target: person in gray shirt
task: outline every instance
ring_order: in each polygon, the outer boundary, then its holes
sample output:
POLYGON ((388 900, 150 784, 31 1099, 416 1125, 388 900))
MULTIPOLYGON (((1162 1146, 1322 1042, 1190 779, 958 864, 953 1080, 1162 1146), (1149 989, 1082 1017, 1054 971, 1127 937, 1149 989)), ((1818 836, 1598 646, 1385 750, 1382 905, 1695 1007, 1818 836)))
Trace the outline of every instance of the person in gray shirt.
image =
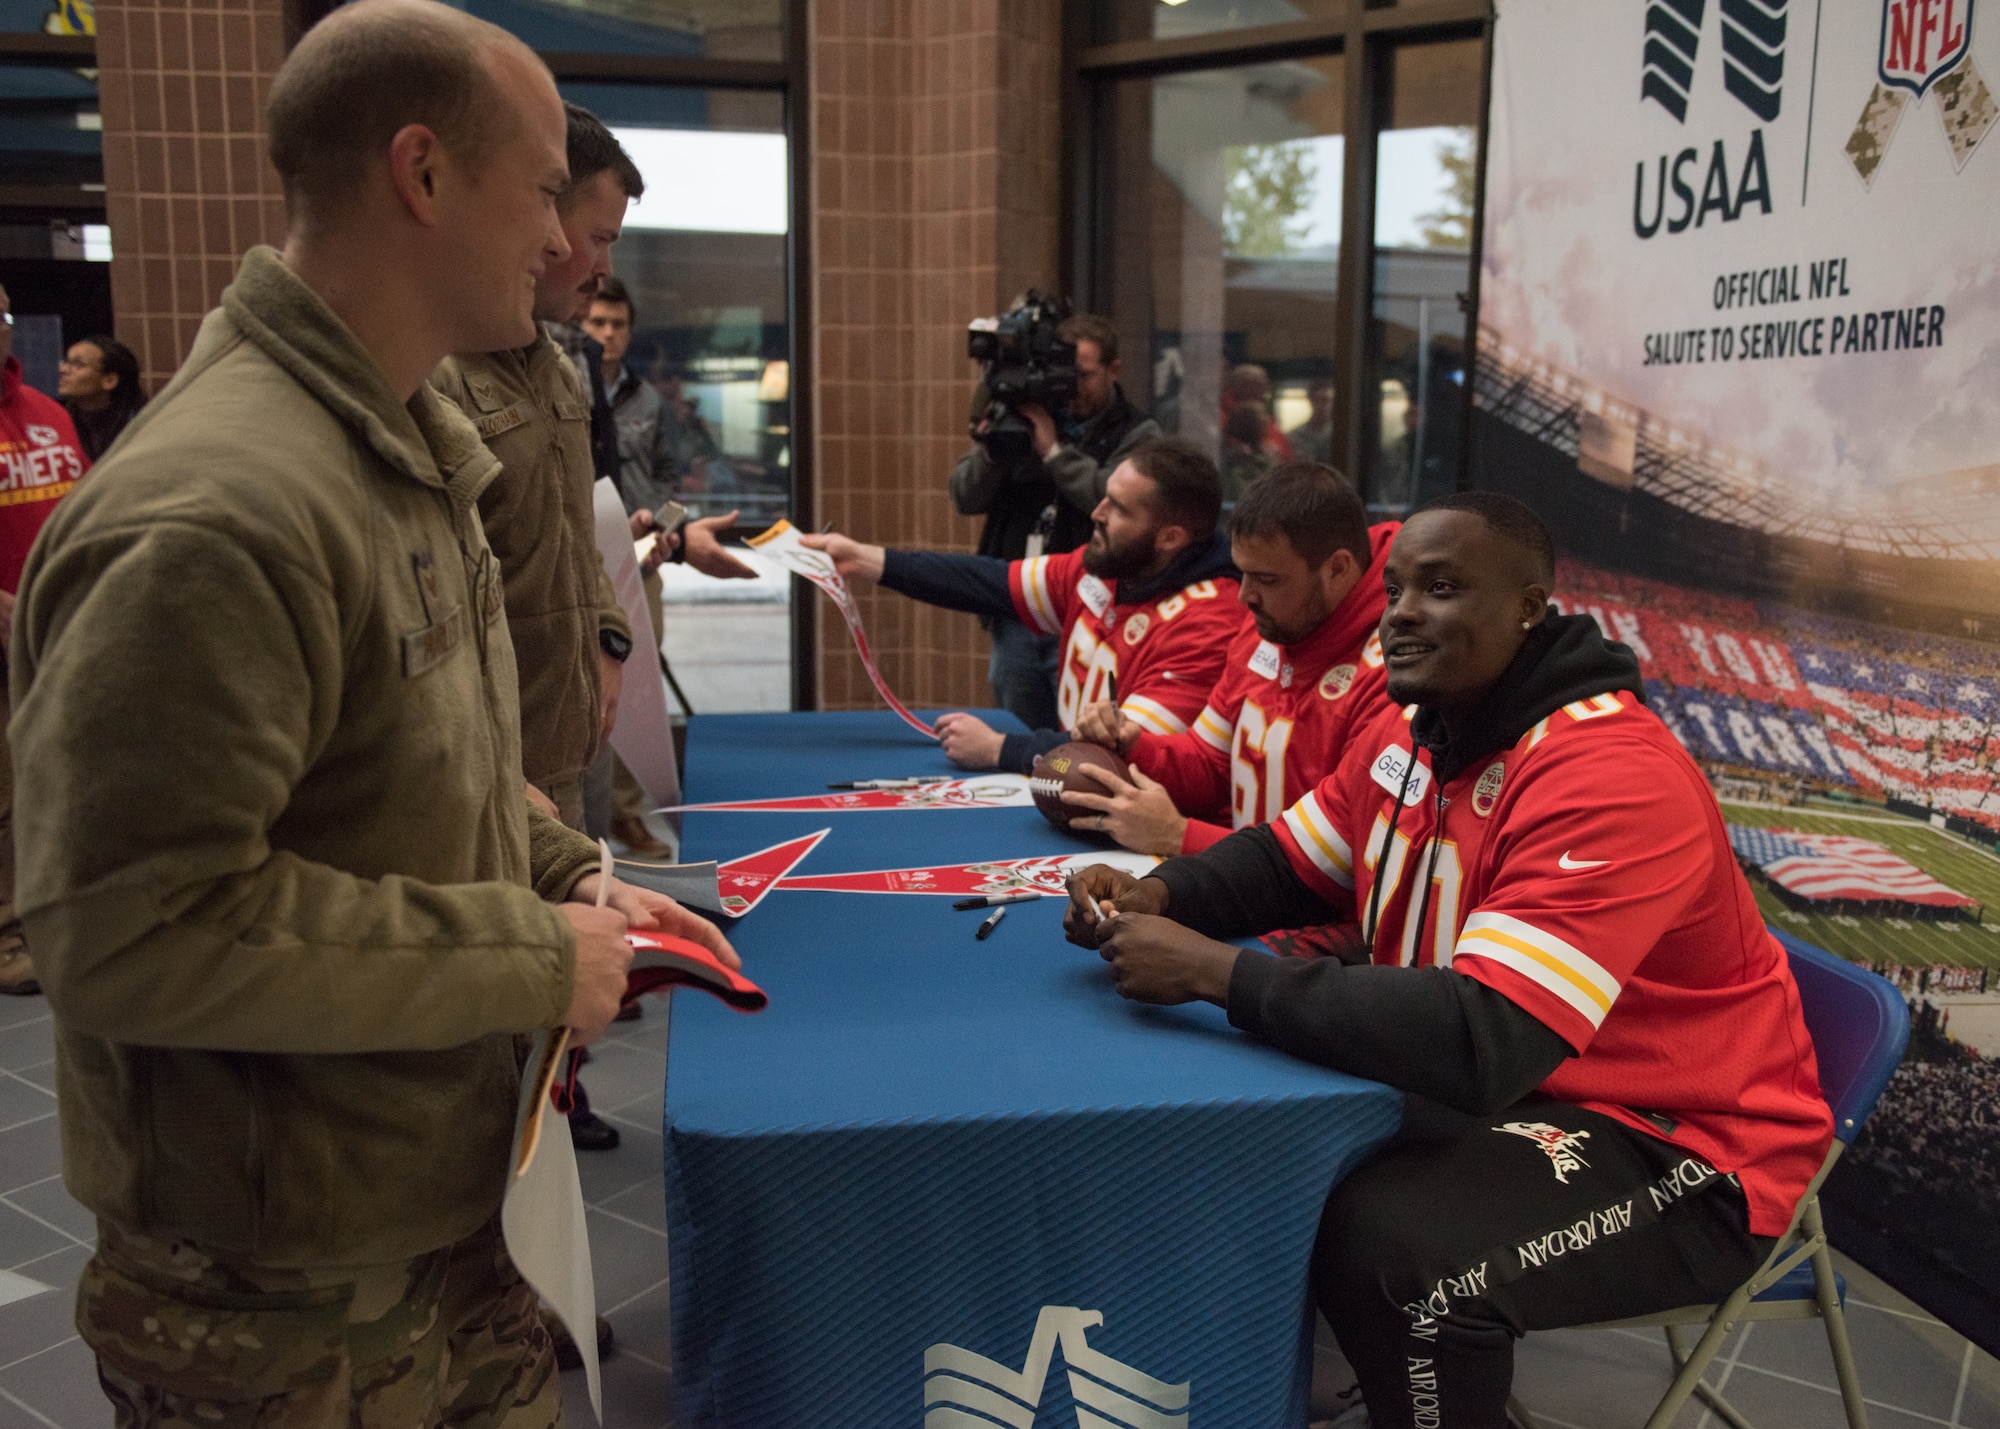
MULTIPOLYGON (((678 437, 681 427, 657 387, 630 371, 624 361, 632 339, 637 309, 624 282, 609 274, 602 278, 581 327, 602 349, 602 380, 617 429, 619 465, 615 483, 631 522, 635 541, 656 528, 661 536, 642 565, 644 584, 656 640, 663 634, 662 582, 657 568, 666 561, 682 561, 706 575, 720 579, 755 578, 757 572, 720 545, 719 536, 734 526, 738 512, 695 520, 674 499, 692 457, 678 437)), ((644 790, 614 754, 610 834, 633 854, 662 858, 671 852, 644 827, 644 790)))

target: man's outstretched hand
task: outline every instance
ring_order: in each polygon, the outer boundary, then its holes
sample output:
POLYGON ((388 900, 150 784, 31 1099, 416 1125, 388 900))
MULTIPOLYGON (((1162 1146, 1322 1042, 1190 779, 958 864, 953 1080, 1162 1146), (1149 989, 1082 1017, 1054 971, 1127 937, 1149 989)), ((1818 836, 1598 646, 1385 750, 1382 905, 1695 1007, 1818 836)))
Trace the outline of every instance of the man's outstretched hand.
POLYGON ((879 583, 885 566, 886 552, 883 546, 862 544, 840 533, 802 534, 799 542, 807 548, 824 552, 833 562, 840 575, 847 580, 862 579, 879 583))
POLYGON ((685 550, 684 562, 705 575, 719 579, 756 579, 760 573, 725 548, 719 538, 735 528, 739 512, 732 511, 724 515, 691 520, 681 529, 685 550))
POLYGON ((1003 749, 1004 736, 973 715, 961 711, 940 716, 934 727, 948 758, 958 766, 971 769, 992 769, 998 765, 1003 749))
POLYGON ((1069 905, 1065 912, 1064 927, 1067 940, 1081 947, 1098 949, 1100 931, 1106 919, 1129 913, 1163 914, 1168 896, 1165 884, 1155 879, 1142 879, 1108 865, 1092 864, 1068 877, 1069 905))

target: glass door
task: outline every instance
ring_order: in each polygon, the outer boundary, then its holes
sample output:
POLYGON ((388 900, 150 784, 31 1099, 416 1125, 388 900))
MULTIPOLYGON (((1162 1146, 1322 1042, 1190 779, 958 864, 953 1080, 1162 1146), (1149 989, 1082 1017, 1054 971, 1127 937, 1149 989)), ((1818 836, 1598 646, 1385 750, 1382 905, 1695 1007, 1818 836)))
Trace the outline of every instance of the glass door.
MULTIPOLYGON (((647 385, 660 400, 662 443, 673 465, 677 499, 699 517, 738 513, 739 530, 753 534, 790 512, 793 493, 792 351, 787 256, 790 215, 790 164, 782 94, 755 90, 709 90, 660 85, 571 81, 560 85, 565 97, 595 112, 617 136, 647 181, 644 197, 631 206, 613 257, 614 274, 630 299, 630 337, 616 381, 647 385)), ((662 568, 663 647, 687 704, 699 714, 792 708, 790 578, 720 581, 672 563, 662 568)))

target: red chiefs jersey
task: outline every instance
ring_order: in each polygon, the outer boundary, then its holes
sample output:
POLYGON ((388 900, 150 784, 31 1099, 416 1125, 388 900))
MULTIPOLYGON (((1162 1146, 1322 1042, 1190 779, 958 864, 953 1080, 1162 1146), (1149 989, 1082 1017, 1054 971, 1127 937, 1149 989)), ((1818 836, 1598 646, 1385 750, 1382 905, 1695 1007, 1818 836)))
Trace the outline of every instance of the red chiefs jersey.
POLYGON ((19 360, 10 355, 0 370, 0 590, 15 592, 31 545, 56 504, 90 468, 69 415, 59 403, 24 383, 19 360))
POLYGON ((1058 716, 1064 729, 1074 729, 1083 707, 1116 694, 1121 712, 1144 729, 1165 735, 1187 730, 1213 686, 1239 618, 1234 578, 1201 579, 1155 602, 1119 604, 1112 586, 1083 570, 1083 547, 1065 553, 1010 562, 1008 580, 1017 614, 1024 623, 1045 634, 1062 634, 1064 643, 1058 688, 1058 716))
POLYGON ((1517 743, 1433 790, 1429 752, 1419 752, 1386 863, 1377 923, 1366 917, 1397 791, 1412 754, 1410 711, 1393 709, 1354 735, 1338 769, 1273 825, 1293 869, 1325 899, 1357 908, 1379 964, 1446 964, 1496 990, 1562 1036, 1575 1051, 1539 1088, 1552 1098, 1587 1107, 1684 1148, 1741 1181, 1754 1234, 1780 1235, 1830 1143, 1832 1126, 1787 958, 1767 930, 1732 853, 1719 809, 1702 775, 1664 726, 1631 695, 1620 692, 1569 704, 1531 729, 1517 743), (1430 870, 1428 898, 1422 898, 1413 864, 1430 870), (1410 918, 1413 896, 1425 904, 1420 928, 1410 918))
POLYGON ((1376 629, 1386 602, 1380 571, 1400 524, 1388 523, 1371 528, 1372 560, 1362 577, 1334 611, 1305 640, 1286 646, 1262 639, 1247 615, 1226 655, 1221 674, 1189 731, 1171 736, 1143 731, 1131 755, 1132 763, 1163 784, 1188 822, 1181 853, 1199 852, 1235 829, 1274 821, 1332 771, 1351 729, 1368 723, 1387 706, 1385 669, 1376 629))

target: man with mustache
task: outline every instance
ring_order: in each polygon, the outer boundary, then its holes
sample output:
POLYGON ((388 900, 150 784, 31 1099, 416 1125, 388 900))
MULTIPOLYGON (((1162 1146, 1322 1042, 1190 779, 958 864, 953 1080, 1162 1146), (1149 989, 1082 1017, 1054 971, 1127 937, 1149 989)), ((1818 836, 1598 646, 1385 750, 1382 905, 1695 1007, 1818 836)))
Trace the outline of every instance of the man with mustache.
POLYGON ((1382 637, 1392 709, 1355 737, 1334 773, 1272 824, 1241 831, 1140 881, 1099 865, 1074 877, 1066 931, 1110 962, 1121 994, 1145 1002, 1215 1001, 1239 1027, 1290 1053, 1411 1092, 1403 1133, 1330 1195, 1313 1259, 1314 1293, 1358 1375, 1374 1425, 1500 1429, 1512 1375, 1513 1340, 1524 1331, 1619 1318, 1719 1298, 1748 1276, 1784 1229, 1831 1140, 1831 1120, 1785 955, 1763 924, 1702 774, 1642 702, 1637 660, 1584 617, 1561 617, 1548 606, 1554 545, 1530 509, 1502 495, 1469 492, 1433 503, 1403 525, 1385 563, 1382 637), (1357 914, 1373 965, 1274 958, 1214 940, 1357 914))
POLYGON ((1216 525, 1221 509, 1220 476, 1211 457, 1180 438, 1157 438, 1139 445, 1113 471, 1092 517, 1093 532, 1086 546, 1057 555, 1009 561, 994 557, 884 549, 837 534, 803 537, 803 544, 828 553, 844 578, 871 580, 927 603, 997 618, 1017 619, 1044 634, 1064 637, 1056 709, 1061 728, 1004 736, 970 713, 947 713, 936 724, 946 753, 959 766, 1027 773, 1039 755, 1060 745, 1089 703, 1115 695, 1121 712, 1143 727, 1167 735, 1187 729, 1213 684, 1235 626, 1235 571, 1216 525))

